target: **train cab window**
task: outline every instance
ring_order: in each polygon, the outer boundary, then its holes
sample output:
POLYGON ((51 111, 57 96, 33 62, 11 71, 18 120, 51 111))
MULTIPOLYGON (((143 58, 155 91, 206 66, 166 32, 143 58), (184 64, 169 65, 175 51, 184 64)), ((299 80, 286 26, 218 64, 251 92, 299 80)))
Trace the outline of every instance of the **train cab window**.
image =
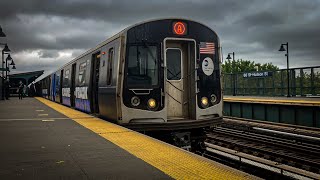
POLYGON ((159 67, 157 57, 157 46, 151 46, 146 45, 142 46, 130 46, 129 49, 128 53, 127 76, 127 83, 128 87, 132 87, 141 86, 148 87, 157 85, 159 80, 158 79, 158 69, 159 67))
POLYGON ((113 63, 114 53, 114 49, 112 48, 109 49, 107 64, 107 85, 111 85, 113 68, 113 63))
POLYGON ((182 53, 180 49, 167 49, 166 54, 167 72, 167 79, 170 80, 180 80, 181 78, 181 74, 182 70, 181 65, 182 65, 181 60, 182 55, 180 54, 182 53))

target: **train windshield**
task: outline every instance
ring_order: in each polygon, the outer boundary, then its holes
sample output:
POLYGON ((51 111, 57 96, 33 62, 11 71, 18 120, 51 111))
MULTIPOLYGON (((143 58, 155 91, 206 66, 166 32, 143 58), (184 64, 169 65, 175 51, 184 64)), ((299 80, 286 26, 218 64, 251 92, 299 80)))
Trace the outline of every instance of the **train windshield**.
POLYGON ((128 57, 128 64, 127 83, 128 87, 148 87, 158 85, 158 70, 159 68, 157 56, 157 46, 139 45, 129 46, 128 57))

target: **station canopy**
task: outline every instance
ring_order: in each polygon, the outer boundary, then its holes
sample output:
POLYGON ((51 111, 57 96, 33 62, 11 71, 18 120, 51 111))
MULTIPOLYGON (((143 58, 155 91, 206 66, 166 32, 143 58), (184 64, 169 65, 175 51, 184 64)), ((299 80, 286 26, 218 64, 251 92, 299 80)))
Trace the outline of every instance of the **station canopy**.
POLYGON ((39 77, 44 73, 44 70, 40 70, 40 71, 27 72, 14 74, 10 74, 9 77, 10 84, 16 84, 16 85, 20 82, 18 81, 22 81, 25 85, 29 85, 31 83, 39 77))

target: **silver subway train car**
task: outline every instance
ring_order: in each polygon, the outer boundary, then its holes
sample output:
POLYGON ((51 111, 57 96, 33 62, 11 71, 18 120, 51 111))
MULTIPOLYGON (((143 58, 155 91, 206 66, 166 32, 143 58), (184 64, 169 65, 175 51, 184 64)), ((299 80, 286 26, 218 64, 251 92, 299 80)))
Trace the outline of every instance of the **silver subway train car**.
POLYGON ((127 28, 71 61, 50 75, 36 82, 38 94, 53 101, 63 104, 88 113, 95 114, 107 120, 138 131, 179 132, 186 139, 186 134, 198 129, 209 127, 222 121, 222 96, 220 76, 220 64, 221 60, 219 40, 218 35, 210 28, 200 23, 191 20, 181 19, 160 19, 140 23, 127 28))

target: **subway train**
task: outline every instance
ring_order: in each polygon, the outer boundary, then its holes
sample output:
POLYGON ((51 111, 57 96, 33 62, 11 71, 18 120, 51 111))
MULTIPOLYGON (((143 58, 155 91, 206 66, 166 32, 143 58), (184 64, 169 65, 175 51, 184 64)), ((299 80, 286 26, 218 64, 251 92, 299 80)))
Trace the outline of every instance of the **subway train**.
POLYGON ((158 132, 158 134, 169 134, 174 139, 174 143, 182 146, 190 144, 191 140, 198 136, 198 132, 205 128, 221 123, 222 119, 222 108, 221 73, 220 68, 221 56, 219 38, 216 32, 201 23, 192 20, 171 18, 147 21, 139 23, 125 29, 74 59, 46 77, 37 80, 33 86, 40 96, 87 113, 96 115, 104 119, 137 131, 146 132, 158 132))

